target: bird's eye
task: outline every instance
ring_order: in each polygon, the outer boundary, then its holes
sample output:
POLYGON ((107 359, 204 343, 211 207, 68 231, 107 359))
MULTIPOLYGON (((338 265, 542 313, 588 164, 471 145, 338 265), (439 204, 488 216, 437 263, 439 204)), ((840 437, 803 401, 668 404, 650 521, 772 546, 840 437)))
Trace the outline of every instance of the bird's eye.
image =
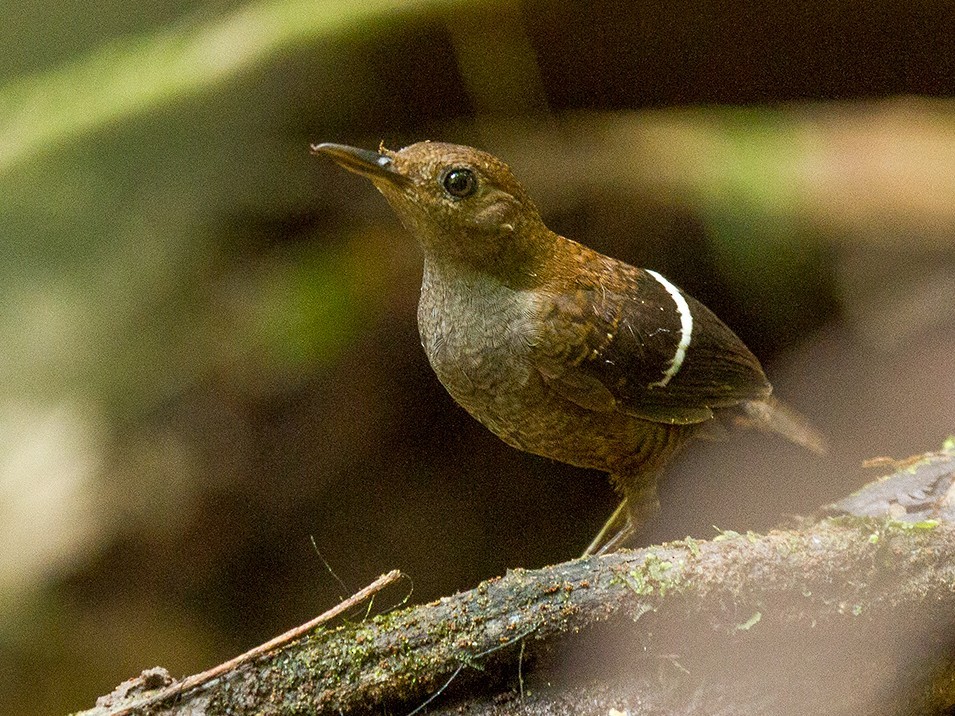
POLYGON ((452 168, 443 175, 442 184, 446 192, 453 197, 460 199, 470 196, 477 190, 477 179, 473 171, 467 168, 452 168))

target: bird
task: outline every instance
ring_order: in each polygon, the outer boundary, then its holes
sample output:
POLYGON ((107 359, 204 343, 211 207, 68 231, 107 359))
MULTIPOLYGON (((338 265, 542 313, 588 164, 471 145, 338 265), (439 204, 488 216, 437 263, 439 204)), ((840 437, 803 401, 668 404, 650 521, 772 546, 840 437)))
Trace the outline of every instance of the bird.
POLYGON ((816 452, 825 451, 825 439, 803 417, 777 399, 759 361, 729 327, 703 305, 656 270, 635 267, 550 231, 530 196, 505 162, 478 148, 425 140, 394 151, 381 145, 377 152, 329 142, 311 145, 313 154, 331 157, 338 165, 371 181, 421 246, 425 260, 417 318, 422 346, 437 377, 454 400, 500 439, 517 449, 565 463, 606 472, 622 501, 584 552, 584 556, 604 554, 624 546, 658 509, 657 483, 668 462, 709 424, 729 418, 785 437, 816 452))

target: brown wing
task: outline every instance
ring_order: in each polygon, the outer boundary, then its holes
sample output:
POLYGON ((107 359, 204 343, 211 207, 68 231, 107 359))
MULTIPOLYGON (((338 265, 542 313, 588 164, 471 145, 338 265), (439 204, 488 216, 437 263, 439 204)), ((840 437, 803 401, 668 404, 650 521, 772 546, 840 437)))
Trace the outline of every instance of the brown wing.
POLYGON ((708 309, 656 274, 617 263, 611 281, 604 280, 600 286, 578 285, 571 291, 552 294, 545 305, 542 334, 531 350, 536 366, 553 387, 569 399, 592 410, 618 409, 659 423, 698 423, 711 418, 713 410, 768 396, 772 390, 757 360, 736 335, 708 309))

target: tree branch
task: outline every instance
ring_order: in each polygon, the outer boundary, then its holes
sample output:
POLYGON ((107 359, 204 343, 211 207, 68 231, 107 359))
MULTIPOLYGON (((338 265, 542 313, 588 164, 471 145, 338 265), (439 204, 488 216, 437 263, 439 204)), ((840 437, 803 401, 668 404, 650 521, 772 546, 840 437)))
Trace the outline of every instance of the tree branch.
MULTIPOLYGON (((718 702, 725 713, 792 712, 862 713, 875 702, 881 712, 902 713, 915 702, 927 712, 955 705, 955 638, 955 525, 924 517, 945 514, 955 475, 955 452, 942 452, 925 458, 870 486, 879 497, 862 500, 865 490, 825 509, 829 517, 763 535, 726 533, 710 541, 687 540, 529 571, 518 569, 461 594, 359 623, 324 629, 253 663, 244 663, 211 683, 178 691, 177 698, 148 709, 150 714, 255 713, 410 713, 436 695, 428 705, 459 713, 608 713, 610 709, 665 708, 674 713, 711 713, 718 702), (907 521, 870 516, 880 499, 885 512, 907 521), (847 514, 861 498, 870 517, 847 514)), ((85 714, 147 713, 141 696, 85 714)))

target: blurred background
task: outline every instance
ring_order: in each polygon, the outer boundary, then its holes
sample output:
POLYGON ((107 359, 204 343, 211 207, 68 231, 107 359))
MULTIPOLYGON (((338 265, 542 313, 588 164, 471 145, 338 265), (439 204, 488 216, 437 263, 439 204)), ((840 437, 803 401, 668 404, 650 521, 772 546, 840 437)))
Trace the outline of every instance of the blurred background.
POLYGON ((555 230, 629 262, 659 270, 717 311, 762 359, 778 393, 829 434, 833 451, 820 459, 769 436, 742 433, 694 447, 670 472, 661 493, 662 513, 643 540, 714 536, 716 529, 764 529, 842 496, 878 474, 861 469, 863 459, 936 450, 955 429, 955 77, 955 10, 947 2, 797 3, 314 0, 98 2, 4 2, 0 60, 0 713, 53 714, 83 708, 141 669, 162 664, 178 677, 213 665, 323 611, 387 570, 398 567, 414 580, 379 598, 375 610, 455 592, 516 566, 537 567, 578 555, 616 503, 605 477, 517 452, 494 438, 452 402, 432 374, 420 347, 414 318, 421 268, 420 252, 371 185, 308 153, 309 142, 328 141, 395 148, 427 138, 477 145, 508 160, 555 230))

